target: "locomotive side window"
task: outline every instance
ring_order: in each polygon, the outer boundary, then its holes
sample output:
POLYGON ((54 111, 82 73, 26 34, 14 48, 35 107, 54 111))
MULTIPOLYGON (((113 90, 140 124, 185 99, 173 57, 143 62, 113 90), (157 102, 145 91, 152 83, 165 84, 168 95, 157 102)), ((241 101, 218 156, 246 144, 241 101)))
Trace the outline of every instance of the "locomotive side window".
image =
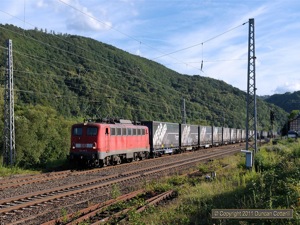
POLYGON ((141 129, 137 129, 137 135, 141 135, 141 129))
POLYGON ((82 136, 82 127, 74 127, 73 130, 73 135, 76 136, 82 136))
POLYGON ((117 128, 117 135, 121 135, 121 128, 117 128))
POLYGON ((127 128, 127 135, 132 135, 132 129, 131 128, 127 128))
POLYGON ((96 127, 88 127, 87 130, 87 136, 96 136, 98 132, 98 128, 96 127))
POLYGON ((111 136, 115 136, 116 135, 116 131, 115 128, 111 128, 111 136))
POLYGON ((126 135, 127 133, 126 132, 126 128, 122 128, 122 135, 126 135))
POLYGON ((133 135, 137 135, 137 129, 132 129, 133 133, 133 135))
POLYGON ((142 129, 142 135, 145 135, 145 129, 142 129))

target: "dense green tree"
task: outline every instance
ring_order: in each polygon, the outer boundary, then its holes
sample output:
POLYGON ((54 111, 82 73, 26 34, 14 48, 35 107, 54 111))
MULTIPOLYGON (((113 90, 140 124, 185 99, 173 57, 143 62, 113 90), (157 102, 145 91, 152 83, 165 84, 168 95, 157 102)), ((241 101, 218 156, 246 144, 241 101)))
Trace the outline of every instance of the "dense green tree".
POLYGON ((278 106, 285 110, 285 111, 289 113, 293 110, 300 110, 300 91, 297 91, 292 93, 288 92, 287 92, 283 94, 277 94, 270 96, 267 97, 266 100, 268 102, 278 106))
MULTIPOLYGON (((192 76, 183 75, 169 69, 153 61, 133 55, 109 45, 87 38, 73 35, 42 32, 37 29, 31 30, 26 30, 10 25, 0 25, 0 45, 5 49, 7 39, 11 39, 13 43, 13 49, 16 115, 16 136, 18 165, 29 167, 40 167, 59 158, 66 157, 69 147, 69 131, 72 120, 82 121, 82 118, 113 117, 121 117, 132 120, 159 120, 173 122, 181 122, 182 98, 186 101, 187 123, 200 123, 206 125, 224 126, 240 128, 245 128, 246 112, 246 94, 222 81, 196 75, 192 76)), ((278 107, 269 104, 258 98, 258 117, 259 129, 272 130, 269 119, 269 111, 271 107, 276 113, 277 117, 273 129, 279 129, 286 120, 288 114, 278 107)), ((3 61, 0 59, 0 67, 4 75, 5 67, 5 51, 1 51, 3 61)), ((0 107, 3 107, 3 92, 0 101, 0 107)), ((0 122, 0 128, 3 128, 3 122, 0 122)), ((2 119, 4 110, 0 111, 2 119)))
POLYGON ((70 127, 73 122, 65 120, 63 117, 59 116, 55 110, 44 106, 37 105, 35 106, 17 107, 15 124, 16 130, 16 143, 17 159, 18 165, 28 168, 45 167, 47 164, 59 159, 66 158, 70 148, 70 142, 69 138, 70 134, 70 127))
POLYGON ((292 110, 289 116, 288 115, 289 120, 295 119, 299 114, 300 112, 300 110, 292 110))

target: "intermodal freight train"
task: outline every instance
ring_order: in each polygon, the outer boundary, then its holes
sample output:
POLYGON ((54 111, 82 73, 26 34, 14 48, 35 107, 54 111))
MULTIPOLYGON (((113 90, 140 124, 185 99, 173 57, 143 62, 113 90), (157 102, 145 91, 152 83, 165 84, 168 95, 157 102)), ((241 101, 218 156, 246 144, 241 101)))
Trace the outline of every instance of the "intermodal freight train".
POLYGON ((190 150, 195 150, 201 148, 208 148, 214 146, 236 143, 246 141, 246 131, 242 129, 186 124, 152 121, 143 121, 139 124, 134 124, 128 120, 115 120, 92 122, 73 124, 71 131, 71 147, 69 157, 72 165, 83 165, 95 167, 100 167, 119 164, 123 162, 129 162, 159 156, 165 154, 169 154, 178 153, 190 150))

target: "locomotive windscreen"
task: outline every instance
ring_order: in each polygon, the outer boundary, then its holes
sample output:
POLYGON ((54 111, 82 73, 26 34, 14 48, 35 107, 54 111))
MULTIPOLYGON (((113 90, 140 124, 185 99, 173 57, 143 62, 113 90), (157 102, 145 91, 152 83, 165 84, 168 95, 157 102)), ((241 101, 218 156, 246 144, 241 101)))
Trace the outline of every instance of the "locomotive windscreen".
POLYGON ((83 130, 82 127, 74 127, 73 130, 73 132, 72 132, 74 136, 82 136, 83 131, 82 133, 83 130))
POLYGON ((87 136, 97 136, 98 132, 98 128, 96 127, 88 127, 87 130, 87 136))

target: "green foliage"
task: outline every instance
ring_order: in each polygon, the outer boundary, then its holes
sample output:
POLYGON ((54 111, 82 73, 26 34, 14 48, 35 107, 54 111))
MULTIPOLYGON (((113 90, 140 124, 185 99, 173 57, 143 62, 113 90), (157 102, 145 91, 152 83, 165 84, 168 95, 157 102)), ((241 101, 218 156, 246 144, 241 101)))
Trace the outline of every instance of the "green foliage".
POLYGON ((63 221, 65 224, 68 220, 67 216, 68 214, 67 210, 64 208, 62 208, 61 211, 61 216, 63 217, 63 221))
POLYGON ((168 183, 170 183, 172 185, 177 186, 185 183, 186 182, 186 178, 182 176, 174 176, 168 179, 168 183))
POLYGON ((261 208, 286 208, 295 207, 297 204, 297 200, 300 195, 299 181, 300 173, 299 162, 299 158, 295 159, 293 158, 294 154, 292 153, 299 150, 287 149, 280 152, 272 151, 266 152, 269 154, 261 154, 257 156, 263 160, 260 160, 261 166, 264 169, 262 174, 257 182, 252 182, 248 188, 257 194, 253 198, 255 205, 254 207, 261 208))
MULTIPOLYGON (((15 52, 14 61, 18 69, 15 73, 15 88, 26 91, 17 92, 20 103, 37 104, 53 108, 65 117, 101 117, 112 116, 135 120, 160 120, 174 122, 181 122, 181 100, 185 97, 186 103, 188 123, 198 123, 241 128, 245 127, 246 112, 245 105, 246 97, 245 93, 221 81, 196 75, 192 76, 182 75, 171 70, 155 62, 135 56, 109 45, 87 38, 71 35, 55 35, 53 32, 49 34, 35 30, 25 30, 9 25, 1 25, 0 30, 0 42, 4 47, 6 39, 12 39, 15 52)), ((270 129, 268 109, 267 104, 259 99, 258 104, 259 112, 258 116, 259 124, 266 130, 270 129)), ((275 126, 280 127, 285 120, 286 114, 277 107, 278 117, 275 126)))
POLYGON ((265 100, 268 102, 278 106, 285 110, 285 111, 289 113, 293 113, 293 110, 295 110, 299 112, 300 108, 299 107, 300 95, 300 91, 297 91, 292 93, 288 92, 284 94, 276 94, 269 97, 265 100))
MULTIPOLYGON (((204 182, 200 179, 192 185, 185 184, 181 186, 179 193, 178 199, 167 205, 153 209, 142 216, 137 217, 128 224, 226 224, 272 224, 277 225, 282 224, 299 224, 300 216, 300 207, 299 203, 300 191, 299 181, 300 173, 300 161, 299 157, 295 158, 299 153, 299 142, 289 143, 286 141, 280 140, 279 146, 268 146, 260 150, 256 155, 256 162, 260 162, 260 172, 252 171, 248 171, 239 167, 240 161, 245 159, 236 155, 227 160, 220 160, 223 162, 230 163, 230 169, 220 169, 217 173, 217 179, 212 182, 204 182), (241 220, 237 219, 227 220, 216 220, 211 218, 212 209, 294 209, 294 219, 269 219, 259 220, 255 219, 241 220)), ((216 166, 214 161, 211 165, 216 166)))
POLYGON ((201 164, 198 166, 199 172, 201 172, 203 174, 207 173, 211 171, 207 164, 201 164))
MULTIPOLYGON (((26 30, 10 25, 0 25, 0 46, 6 46, 7 39, 11 39, 13 43, 15 98, 17 165, 26 168, 42 168, 49 167, 65 162, 69 149, 70 128, 71 124, 81 118, 117 117, 133 120, 150 120, 176 122, 181 122, 181 106, 182 98, 186 99, 187 123, 245 128, 246 110, 245 104, 246 100, 245 93, 221 81, 196 75, 192 76, 183 75, 169 69, 153 61, 133 55, 109 45, 87 38, 74 35, 49 33, 37 29, 31 30, 26 30)), ((271 130, 269 119, 269 105, 258 98, 258 117, 259 129, 271 130)), ((287 114, 282 110, 274 106, 278 118, 275 122, 274 129, 278 129, 284 124, 287 114)), ((3 88, 0 92, 0 109, 3 108, 3 88)), ((5 71, 5 60, 1 60, 0 65, 1 71, 5 71)), ((3 130, 3 118, 0 124, 0 129, 3 130)), ((4 50, 1 59, 5 59, 4 50)), ((4 145, 1 139, 0 148, 4 145)), ((0 118, 4 116, 0 110, 0 118)))
POLYGON ((111 197, 115 199, 121 195, 121 193, 120 189, 118 185, 113 185, 111 189, 111 197))
POLYGON ((295 119, 299 114, 300 112, 300 110, 292 110, 288 118, 289 118, 289 120, 295 119))
MULTIPOLYGON (((39 173, 39 171, 25 170, 15 166, 13 167, 8 167, 10 168, 4 167, 0 165, 0 177, 7 177, 16 175, 25 174, 34 174, 39 173)), ((2 160, 0 156, 1 162, 2 160)))
POLYGON ((17 160, 17 165, 26 168, 38 168, 36 167, 44 168, 55 161, 66 159, 70 148, 70 143, 69 139, 70 127, 73 122, 65 120, 63 117, 59 116, 55 110, 47 107, 36 105, 38 106, 25 106, 17 107, 15 114, 16 117, 15 122, 16 138, 17 160))

